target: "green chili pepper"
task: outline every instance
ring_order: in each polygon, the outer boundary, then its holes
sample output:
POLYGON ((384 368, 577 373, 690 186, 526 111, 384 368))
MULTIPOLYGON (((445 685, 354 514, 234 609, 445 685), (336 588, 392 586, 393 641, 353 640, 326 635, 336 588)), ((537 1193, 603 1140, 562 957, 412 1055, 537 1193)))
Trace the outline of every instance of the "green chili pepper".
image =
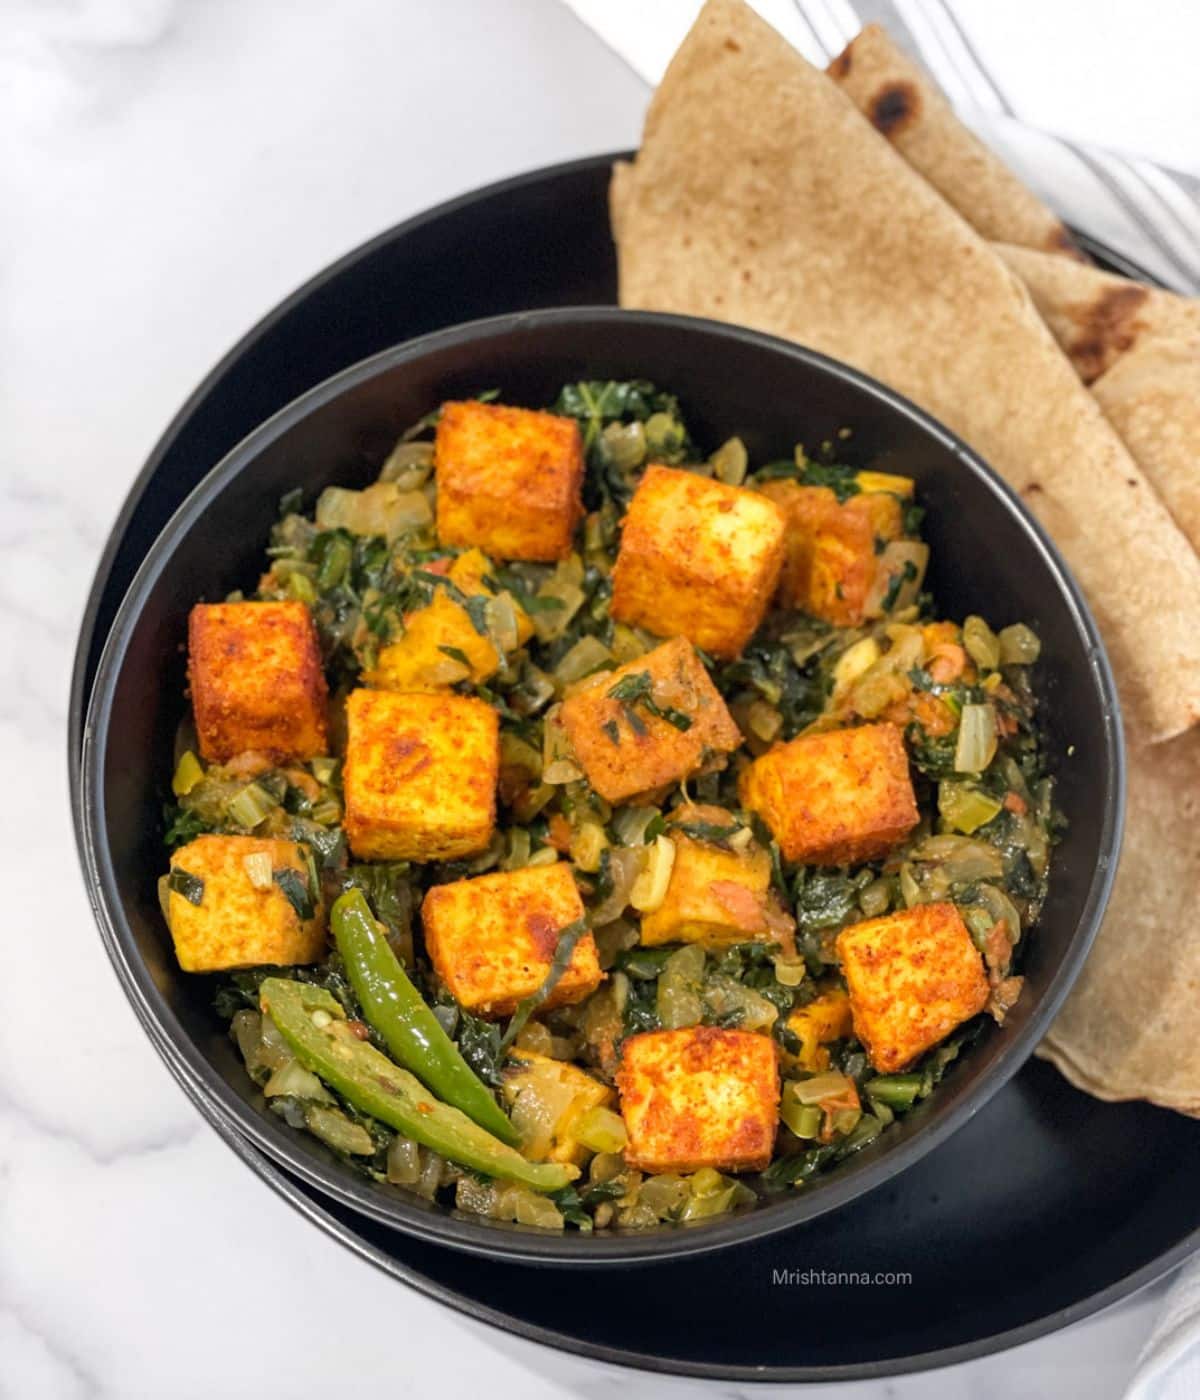
POLYGON ((450 1160, 489 1177, 515 1181, 547 1194, 561 1189, 578 1175, 578 1168, 566 1164, 529 1162, 517 1151, 480 1127, 457 1108, 436 1101, 419 1080, 356 1035, 337 1000, 323 988, 283 978, 266 978, 260 985, 260 1003, 301 1065, 326 1082, 353 1106, 450 1160))
POLYGON ((486 1085, 478 1078, 410 980, 372 915, 362 891, 356 888, 341 894, 331 910, 331 927, 349 977, 368 1021, 382 1036, 392 1056, 416 1076, 445 1103, 456 1108, 503 1141, 515 1145, 520 1137, 486 1085))

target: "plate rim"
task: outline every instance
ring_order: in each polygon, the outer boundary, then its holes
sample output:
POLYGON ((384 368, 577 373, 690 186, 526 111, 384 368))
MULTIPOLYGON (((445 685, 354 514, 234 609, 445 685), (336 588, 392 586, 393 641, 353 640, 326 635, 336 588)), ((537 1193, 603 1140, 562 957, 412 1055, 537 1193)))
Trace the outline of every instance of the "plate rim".
MULTIPOLYGON (((635 1370, 742 1381, 833 1380, 906 1374, 956 1364, 1023 1344, 1099 1312, 1157 1281, 1200 1248, 1200 1228, 1192 1230, 1148 1262, 1073 1302, 1018 1327, 949 1348, 875 1362, 800 1368, 743 1368, 659 1359, 646 1354, 622 1355, 617 1349, 584 1341, 494 1310, 495 1316, 482 1317, 478 1305, 382 1252, 307 1197, 305 1189, 269 1160, 256 1165, 251 1159, 262 1154, 239 1134, 218 1134, 280 1195, 327 1234, 390 1276, 459 1311, 532 1341, 635 1370)), ((257 321, 216 362, 169 421, 127 491, 100 553, 84 608, 71 671, 68 748, 68 763, 77 846, 79 839, 79 764, 88 662, 99 606, 111 579, 111 565, 120 540, 184 424, 227 371, 282 319, 317 291, 359 261, 464 208, 548 181, 607 166, 626 153, 616 151, 548 164, 468 190, 401 221, 351 249, 307 279, 257 321)), ((1159 287, 1167 284, 1100 240, 1078 231, 1079 239, 1097 258, 1120 273, 1159 287)), ((157 1050, 157 1039, 135 1004, 134 1011, 157 1050)), ((213 1108, 195 1100, 213 1127, 213 1108)))
MULTIPOLYGON (((545 1347, 630 1371, 741 1384, 804 1384, 883 1379, 944 1369, 1005 1352, 1043 1338, 1129 1300, 1185 1262, 1200 1246, 1200 1227, 1163 1254, 1101 1290, 1027 1323, 952 1347, 924 1351, 905 1357, 853 1363, 804 1366, 757 1366, 693 1361, 615 1347, 531 1322, 518 1315, 475 1300, 432 1278, 366 1239, 334 1215, 299 1182, 235 1130, 221 1131, 226 1122, 219 1107, 205 1097, 196 1104, 223 1143, 297 1213, 348 1251, 383 1274, 467 1318, 545 1347)), ((537 1267, 513 1263, 515 1269, 537 1267)))

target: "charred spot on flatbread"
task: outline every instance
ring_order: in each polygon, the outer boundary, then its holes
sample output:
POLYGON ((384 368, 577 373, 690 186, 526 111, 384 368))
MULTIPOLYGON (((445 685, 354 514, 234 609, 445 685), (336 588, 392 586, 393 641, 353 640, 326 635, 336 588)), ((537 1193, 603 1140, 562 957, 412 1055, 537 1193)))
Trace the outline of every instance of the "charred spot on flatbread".
POLYGON ((1089 384, 1102 374, 1115 356, 1127 351, 1137 338, 1136 316, 1149 296, 1149 289, 1135 282, 1106 288, 1091 306, 1081 309, 1081 330, 1072 340, 1069 351, 1084 382, 1089 384))
POLYGON ((911 124, 919 114, 921 101, 919 92, 913 84, 905 81, 897 81, 888 84, 880 90, 871 103, 870 118, 874 126, 890 139, 911 124))

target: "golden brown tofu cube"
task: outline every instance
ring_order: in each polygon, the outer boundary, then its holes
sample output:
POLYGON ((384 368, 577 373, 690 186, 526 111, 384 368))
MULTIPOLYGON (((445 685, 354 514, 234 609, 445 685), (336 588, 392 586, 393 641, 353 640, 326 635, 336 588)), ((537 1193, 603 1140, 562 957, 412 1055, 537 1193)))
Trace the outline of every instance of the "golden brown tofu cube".
POLYGON ((925 904, 845 928, 838 936, 836 946, 849 991, 854 1030, 875 1068, 885 1074, 900 1070, 943 1039, 955 1027, 983 1010, 989 998, 989 986, 982 958, 954 904, 947 903, 925 904))
POLYGON ((683 636, 715 657, 736 658, 760 624, 775 592, 784 556, 785 516, 776 504, 759 493, 672 468, 652 466, 646 470, 624 518, 620 548, 613 575, 612 616, 616 620, 643 627, 660 636, 683 636))
POLYGON ((303 890, 308 893, 309 869, 302 847, 288 840, 229 835, 203 835, 173 853, 170 861, 174 887, 168 885, 167 918, 180 967, 189 972, 205 972, 263 965, 290 965, 316 962, 325 954, 325 911, 315 898, 312 917, 302 920, 274 873, 289 870, 295 873, 303 890))
POLYGON ((738 780, 742 805, 762 816, 788 860, 828 866, 856 863, 879 857, 903 840, 919 820, 906 753, 899 728, 887 722, 800 736, 772 749, 749 765, 738 780))
POLYGON ((765 484, 761 490, 787 513, 787 552, 780 585, 780 597, 784 606, 801 610, 839 626, 855 626, 862 623, 881 562, 878 541, 884 544, 899 538, 902 532, 902 506, 895 495, 882 492, 859 492, 841 503, 829 487, 801 485, 794 481, 778 481, 765 484))
POLYGON ((490 841, 495 821, 495 794, 499 765, 498 715, 482 700, 451 693, 405 693, 360 689, 350 692, 346 706, 348 734, 343 773, 346 833, 354 855, 367 859, 448 860, 484 849, 490 841))
POLYGON ((612 672, 596 675, 565 700, 557 718, 592 787, 608 802, 621 802, 675 782, 710 764, 714 756, 730 753, 741 743, 741 734, 691 643, 677 637, 612 672), (651 712, 642 700, 617 698, 611 691, 629 696, 644 692, 657 709, 674 717, 665 719, 651 712))
POLYGON ((800 1048, 791 1058, 798 1067, 815 1072, 827 1069, 830 1064, 830 1055, 826 1047, 828 1043, 850 1036, 853 1028, 849 996, 841 987, 829 987, 809 1003, 792 1011, 787 1018, 786 1027, 800 1040, 800 1048))
POLYGON ((780 1087, 776 1052, 772 1038, 746 1031, 698 1026, 679 1030, 641 1033, 625 1040, 616 1078, 621 1110, 628 1131, 627 1164, 648 1172, 687 1172, 706 1167, 729 1171, 762 1171, 771 1160, 777 1128, 780 1087))
MULTIPOLYGON (((494 1018, 510 1015, 522 999, 538 991, 550 971, 561 931, 585 916, 569 863, 561 862, 553 865, 530 867, 432 886, 424 898, 422 910, 426 947, 437 974, 460 1005, 477 1015, 494 1018)), ((593 935, 588 931, 578 940, 569 962, 542 1010, 578 1002, 591 993, 603 979, 593 935)))
POLYGON ((248 750, 260 751, 279 761, 310 758, 327 752, 326 708, 328 695, 312 613, 304 603, 287 601, 198 604, 192 609, 189 620, 189 680, 201 755, 209 761, 222 762, 248 750))
POLYGON ((471 401, 444 404, 435 437, 435 470, 437 482, 437 534, 442 544, 479 547, 495 558, 550 561, 569 556, 574 532, 583 512, 581 494, 584 464, 581 434, 576 420, 537 411, 471 401))
POLYGON ((641 943, 650 946, 679 941, 717 948, 768 936, 767 912, 771 875, 770 854, 755 844, 740 853, 689 835, 677 825, 702 822, 719 829, 732 819, 721 809, 694 807, 676 811, 676 828, 667 832, 676 849, 665 899, 658 908, 641 916, 641 943))
POLYGON ((583 1118, 594 1108, 609 1106, 616 1098, 613 1090, 576 1065, 520 1048, 509 1051, 509 1058, 519 1063, 505 1071, 502 1091, 514 1122, 522 1130, 528 1121, 532 1131, 522 1134, 522 1150, 532 1161, 548 1160, 580 1164, 590 1153, 576 1138, 575 1132, 583 1118))
POLYGON ((386 689, 405 691, 446 688, 464 680, 484 682, 499 669, 500 657, 491 639, 477 630, 465 608, 438 586, 429 605, 409 613, 405 618, 403 636, 381 648, 375 669, 364 677, 371 685, 386 689))

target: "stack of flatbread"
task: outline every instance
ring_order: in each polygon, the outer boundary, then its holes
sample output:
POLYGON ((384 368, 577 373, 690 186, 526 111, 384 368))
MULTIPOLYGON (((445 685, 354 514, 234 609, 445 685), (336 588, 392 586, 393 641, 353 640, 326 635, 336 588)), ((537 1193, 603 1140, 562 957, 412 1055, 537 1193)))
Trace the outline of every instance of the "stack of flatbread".
POLYGON ((638 158, 615 168, 610 199, 623 306, 708 315, 783 335, 855 365, 911 397, 965 438, 1009 481, 1052 534, 1085 591, 1105 637, 1123 699, 1130 759, 1127 835, 1114 897, 1097 946, 1041 1050, 1074 1084, 1106 1099, 1142 1098, 1200 1116, 1200 939, 1192 936, 1190 916, 1200 894, 1200 565, 1200 303, 1101 272, 1085 261, 1061 223, 960 122, 922 73, 872 25, 824 73, 812 67, 741 0, 709 0, 653 97, 638 158))

